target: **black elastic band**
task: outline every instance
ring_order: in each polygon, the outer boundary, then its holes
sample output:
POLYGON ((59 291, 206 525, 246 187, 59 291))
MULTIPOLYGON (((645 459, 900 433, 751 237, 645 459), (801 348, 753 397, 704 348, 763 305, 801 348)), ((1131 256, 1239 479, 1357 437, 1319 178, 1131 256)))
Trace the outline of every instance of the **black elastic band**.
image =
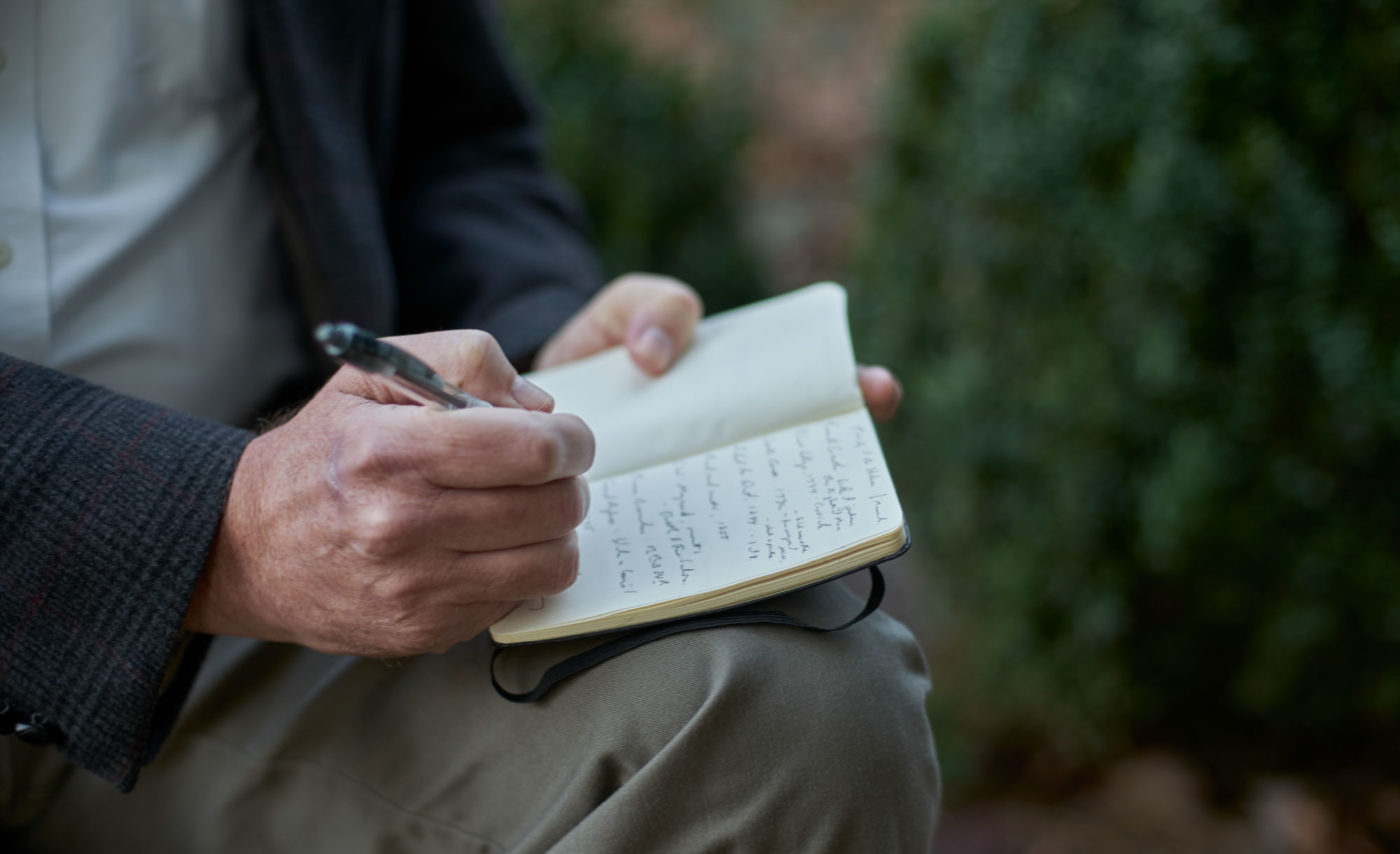
POLYGON ((492 685, 500 696, 512 702, 527 703, 537 701, 561 681, 642 645, 675 634, 713 627, 752 624, 782 625, 819 633, 839 631, 858 623, 876 610, 884 597, 885 585, 883 577, 877 566, 869 566, 873 582, 866 604, 858 614, 840 625, 829 627, 814 626, 781 611, 725 611, 636 629, 564 660, 550 667, 532 690, 517 693, 504 689, 496 679, 495 662, 509 647, 499 646, 494 650, 490 665, 492 685))

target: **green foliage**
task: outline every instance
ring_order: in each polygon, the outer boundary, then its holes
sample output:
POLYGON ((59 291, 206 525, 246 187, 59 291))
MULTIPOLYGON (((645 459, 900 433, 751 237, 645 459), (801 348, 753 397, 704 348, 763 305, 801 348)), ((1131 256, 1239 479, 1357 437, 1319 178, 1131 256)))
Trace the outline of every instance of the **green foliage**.
POLYGON ((580 193, 593 225, 605 271, 611 276, 638 269, 674 275, 695 285, 713 312, 764 296, 754 255, 739 239, 738 160, 750 124, 734 88, 720 84, 705 89, 690 82, 680 69, 640 60, 617 35, 613 0, 514 0, 504 5, 513 45, 540 97, 549 132, 554 165, 580 193))
POLYGON ((855 300, 864 354, 897 366, 910 386, 905 414, 887 438, 929 557, 966 635, 937 661, 936 690, 947 739, 1046 740, 1077 761, 1130 739, 1166 739, 1204 750, 1221 762, 1305 763, 1342 748, 1394 750, 1400 702, 1400 346, 1400 7, 1375 0, 1317 3, 1294 0, 944 0, 916 32, 893 105, 890 149, 876 185, 872 228, 855 300))

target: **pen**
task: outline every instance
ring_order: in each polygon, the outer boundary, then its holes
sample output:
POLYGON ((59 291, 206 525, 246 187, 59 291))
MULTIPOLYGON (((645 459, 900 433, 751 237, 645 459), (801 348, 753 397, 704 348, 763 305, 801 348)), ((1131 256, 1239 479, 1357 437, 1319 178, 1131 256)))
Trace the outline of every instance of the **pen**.
POLYGON ((488 403, 451 384, 425 363, 403 350, 377 338, 372 334, 350 323, 321 323, 313 333, 327 354, 367 373, 382 377, 413 399, 425 404, 446 409, 461 409, 473 407, 491 407, 488 403))

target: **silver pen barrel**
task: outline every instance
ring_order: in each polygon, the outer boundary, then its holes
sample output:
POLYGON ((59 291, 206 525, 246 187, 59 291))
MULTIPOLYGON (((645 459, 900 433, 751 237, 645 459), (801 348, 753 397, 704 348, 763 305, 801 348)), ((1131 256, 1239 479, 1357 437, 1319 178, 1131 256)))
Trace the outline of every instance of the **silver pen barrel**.
POLYGON ((377 338, 372 334, 350 323, 323 323, 315 331, 315 337, 329 355, 368 373, 384 377, 409 396, 422 403, 452 409, 490 406, 490 404, 456 387, 419 359, 403 350, 377 338))

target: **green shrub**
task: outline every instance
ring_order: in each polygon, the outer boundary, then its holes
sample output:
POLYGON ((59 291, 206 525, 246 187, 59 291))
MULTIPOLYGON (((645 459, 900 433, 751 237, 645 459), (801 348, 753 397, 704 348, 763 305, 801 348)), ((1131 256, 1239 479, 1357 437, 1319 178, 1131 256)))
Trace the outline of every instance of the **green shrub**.
POLYGON ((674 275, 695 284, 712 312, 764 296, 756 261, 740 237, 738 194, 739 154, 751 125, 733 85, 696 86, 678 69, 640 60, 613 29, 614 0, 514 0, 504 5, 513 46, 538 93, 547 122, 554 165, 580 193, 594 228, 605 270, 610 276, 637 269, 674 275))
POLYGON ((886 438, 955 628, 934 659, 942 744, 1042 743, 1079 762, 1134 740, 1166 740, 1201 750, 1226 771, 1233 762, 1276 765, 1395 756, 1400 703, 1400 227, 1400 6, 1373 0, 1315 3, 1286 0, 943 0, 916 31, 892 105, 889 149, 875 189, 871 227, 854 304, 863 351, 900 368, 910 391, 904 416, 886 438))

